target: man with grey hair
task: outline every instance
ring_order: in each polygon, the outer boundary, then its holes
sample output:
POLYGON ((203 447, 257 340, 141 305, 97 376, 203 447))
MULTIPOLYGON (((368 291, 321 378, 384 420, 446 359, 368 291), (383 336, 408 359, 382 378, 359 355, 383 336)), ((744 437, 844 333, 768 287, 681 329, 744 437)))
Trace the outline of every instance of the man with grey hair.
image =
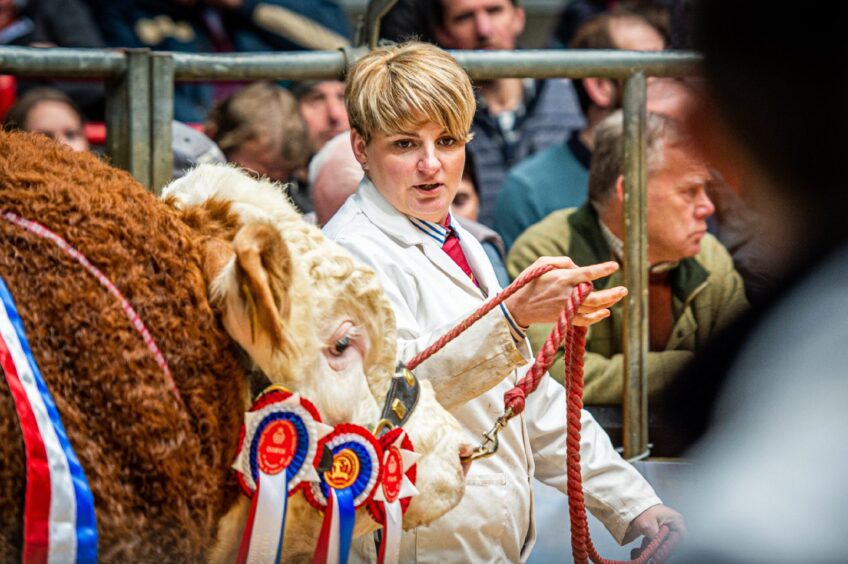
POLYGON ((363 177, 363 170, 360 164, 356 159, 350 144, 350 132, 341 132, 328 141, 324 145, 313 157, 309 164, 308 175, 314 209, 314 218, 305 216, 308 221, 312 221, 319 226, 326 224, 351 195, 355 192, 363 177))
MULTIPOLYGON (((706 164, 692 148, 678 121, 663 115, 648 113, 646 126, 647 184, 649 287, 649 392, 654 394, 663 388, 673 376, 711 336, 747 306, 743 284, 726 249, 706 231, 706 221, 715 209, 705 190, 710 174, 706 164)), ((540 256, 568 256, 578 264, 591 264, 605 260, 622 261, 624 228, 623 114, 618 110, 597 126, 594 136, 595 148, 589 175, 589 201, 580 208, 556 211, 530 228, 517 240, 508 257, 508 269, 514 276, 540 256)), ((623 393, 623 368, 622 309, 620 305, 612 308, 611 317, 591 327, 586 348, 584 401, 588 405, 620 405, 623 393)), ((529 332, 532 344, 539 348, 550 331, 551 326, 532 326, 529 332)), ((596 282, 596 289, 623 283, 620 271, 607 278, 596 282)), ((563 377, 561 352, 550 373, 557 377, 563 377)))

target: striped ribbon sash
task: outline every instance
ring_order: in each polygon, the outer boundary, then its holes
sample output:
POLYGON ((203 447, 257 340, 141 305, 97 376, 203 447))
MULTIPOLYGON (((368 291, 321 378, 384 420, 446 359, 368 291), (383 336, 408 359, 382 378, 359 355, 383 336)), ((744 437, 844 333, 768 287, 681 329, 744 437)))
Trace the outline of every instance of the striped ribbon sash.
POLYGON ((22 561, 27 563, 66 562, 96 562, 98 539, 93 497, 82 468, 71 446, 55 405, 30 349, 14 300, 4 281, 0 277, 0 364, 13 397, 24 441, 26 460, 26 485, 24 515, 24 543, 22 561))

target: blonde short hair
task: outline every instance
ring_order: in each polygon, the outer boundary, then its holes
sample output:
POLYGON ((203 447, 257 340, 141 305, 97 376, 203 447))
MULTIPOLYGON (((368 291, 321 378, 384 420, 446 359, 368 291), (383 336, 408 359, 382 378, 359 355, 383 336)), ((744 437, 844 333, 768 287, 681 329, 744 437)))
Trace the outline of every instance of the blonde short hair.
POLYGON ((376 48, 354 64, 347 78, 345 97, 351 127, 357 130, 367 144, 377 133, 392 134, 410 131, 428 122, 438 124, 457 140, 466 142, 471 140, 470 129, 475 110, 475 101, 470 79, 454 58, 441 49, 428 43, 408 42, 400 45, 376 48))

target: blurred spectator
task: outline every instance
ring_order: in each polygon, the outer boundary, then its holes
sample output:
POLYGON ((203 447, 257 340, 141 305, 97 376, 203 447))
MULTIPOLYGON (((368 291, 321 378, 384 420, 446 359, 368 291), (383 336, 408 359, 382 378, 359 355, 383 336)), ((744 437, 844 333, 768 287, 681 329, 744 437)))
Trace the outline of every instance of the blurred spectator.
MULTIPOLYGON (((7 45, 37 47, 102 48, 105 44, 87 6, 79 0, 0 0, 0 45, 7 45)), ((61 90, 72 99, 89 119, 103 120, 104 87, 99 83, 27 79, 17 81, 18 95, 38 86, 49 86, 61 90)))
POLYGON ((350 127, 344 100, 345 85, 343 81, 329 80, 327 81, 302 81, 294 84, 291 90, 298 102, 298 108, 307 127, 310 142, 313 152, 317 152, 326 143, 341 132, 348 131, 350 127))
MULTIPOLYGON (((654 398, 697 351, 703 349, 712 336, 746 308, 743 284, 726 249, 706 232, 706 219, 715 209, 706 194, 706 185, 711 177, 708 169, 698 153, 694 151, 680 123, 664 115, 648 113, 646 127, 647 188, 649 285, 649 351, 648 359, 649 391, 654 398)), ((569 256, 578 264, 592 264, 606 260, 622 261, 624 228, 623 188, 623 114, 617 111, 596 127, 594 156, 589 177, 589 201, 580 208, 555 212, 526 231, 507 255, 510 274, 516 275, 541 256, 569 256)), ((586 345, 584 402, 588 405, 621 405, 623 393, 623 312, 620 304, 611 308, 611 316, 591 328, 586 345)), ((541 346, 552 326, 531 326, 528 333, 534 346, 541 346)), ((597 289, 621 284, 622 272, 617 272, 606 279, 594 282, 597 289)), ((557 379, 563 376, 562 348, 551 372, 557 379)), ((661 451, 660 438, 654 437, 655 448, 661 451)))
POLYGON ((173 168, 172 179, 180 178, 186 174, 193 168, 202 164, 218 164, 226 162, 226 158, 216 144, 208 136, 192 127, 177 121, 172 121, 172 140, 173 168))
POLYGON ((363 171, 362 167, 355 157, 350 144, 350 135, 348 131, 338 134, 326 143, 316 154, 309 163, 308 174, 309 184, 311 188, 315 214, 315 223, 320 226, 324 225, 356 190, 363 176, 363 171))
POLYGON ((480 204, 475 185, 473 180, 468 172, 468 163, 467 165, 451 206, 452 214, 474 221, 479 217, 479 210, 480 204))
MULTIPOLYGON (((675 33, 676 27, 685 25, 684 21, 676 17, 677 6, 689 0, 569 0, 561 12, 548 43, 549 48, 563 48, 571 45, 577 34, 577 30, 588 20, 601 14, 621 9, 634 13, 646 19, 662 34, 664 42, 668 43, 675 33)), ((681 48, 676 43, 675 48, 681 48)))
MULTIPOLYGON (((582 130, 572 132, 566 142, 556 144, 527 158, 509 171, 496 203, 494 225, 508 249, 523 231, 555 210, 581 205, 585 201, 592 146, 592 133, 596 125, 621 106, 623 98, 623 83, 619 80, 603 78, 587 78, 573 82, 587 124, 582 130)), ((575 49, 663 50, 664 44, 662 36, 647 20, 626 11, 614 11, 591 18, 579 28, 572 44, 575 49)))
POLYGON ((81 112, 74 102, 61 91, 50 88, 41 87, 31 89, 21 96, 7 114, 5 120, 5 129, 17 129, 42 133, 57 142, 68 146, 75 151, 89 151, 89 144, 84 133, 84 122, 81 112))
MULTIPOLYGON (((715 214, 708 219, 708 229, 731 253, 735 267, 742 277, 745 284, 745 291, 749 302, 759 301, 767 294, 773 281, 773 276, 767 263, 768 245, 758 227, 761 219, 759 212, 740 196, 738 187, 731 187, 719 171, 711 167, 711 178, 707 185, 707 193, 715 207, 715 214)), ((664 114, 679 120, 685 120, 695 99, 694 90, 684 81, 672 79, 652 79, 648 85, 648 111, 664 114)))
MULTIPOLYGON (((263 51, 321 49, 334 49, 348 44, 347 18, 339 5, 330 0, 173 0, 88 0, 96 7, 95 12, 107 44, 118 47, 146 47, 157 50, 193 53, 243 51, 263 51)), ((202 121, 212 105, 216 90, 210 83, 182 83, 175 86, 175 119, 189 123, 202 121)))
MULTIPOLYGON (((477 81, 478 92, 477 109, 472 126, 474 138, 468 145, 469 151, 473 154, 481 205, 479 222, 489 226, 493 225, 495 202, 507 171, 511 166, 535 152, 565 141, 572 130, 583 128, 585 124, 571 83, 566 80, 540 80, 501 79, 489 81, 477 81)), ((434 28, 433 33, 443 47, 453 49, 490 49, 511 50, 516 48, 518 36, 524 31, 525 13, 516 0, 436 0, 432 2, 434 28)))
MULTIPOLYGON (((184 53, 199 53, 215 51, 215 36, 208 28, 204 18, 205 14, 214 15, 214 11, 207 11, 203 4, 196 4, 187 0, 89 0, 93 7, 93 12, 108 45, 116 47, 146 48, 184 53)), ((174 90, 174 119, 189 123, 201 122, 212 105, 214 91, 212 85, 201 83, 177 83, 174 90)))
POLYGON ((704 90, 687 118, 694 136, 712 162, 729 177, 740 178, 744 196, 763 214, 758 229, 768 243, 770 272, 777 277, 773 295, 732 327, 681 376, 672 390, 676 416, 670 423, 690 441, 701 438, 691 455, 694 459, 687 506, 691 534, 677 560, 684 562, 796 562, 827 563, 844 561, 848 520, 848 455, 842 445, 848 430, 846 413, 848 349, 848 295, 844 289, 848 273, 848 194, 845 188, 845 155, 839 134, 848 124, 842 108, 848 95, 848 84, 841 74, 826 72, 844 63, 844 20, 835 13, 826 18, 812 11, 776 10, 764 21, 765 2, 701 1, 693 15, 695 46, 703 55, 704 90))
POLYGON ((380 37, 398 43, 415 40, 437 44, 436 39, 433 34, 433 11, 431 7, 432 0, 397 0, 397 2, 381 20, 380 31, 380 37))
POLYGON ((298 111, 297 103, 291 93, 281 87, 267 83, 259 82, 245 87, 217 104, 210 113, 206 123, 206 130, 211 138, 216 142, 228 160, 271 179, 289 183, 289 194, 303 214, 312 210, 307 190, 306 166, 310 153, 306 127, 298 111))
POLYGON ((347 16, 339 3, 333 0, 219 0, 215 2, 206 0, 207 4, 228 4, 231 10, 225 14, 226 24, 233 41, 234 50, 242 52, 292 50, 332 50, 349 45, 350 33, 347 16))

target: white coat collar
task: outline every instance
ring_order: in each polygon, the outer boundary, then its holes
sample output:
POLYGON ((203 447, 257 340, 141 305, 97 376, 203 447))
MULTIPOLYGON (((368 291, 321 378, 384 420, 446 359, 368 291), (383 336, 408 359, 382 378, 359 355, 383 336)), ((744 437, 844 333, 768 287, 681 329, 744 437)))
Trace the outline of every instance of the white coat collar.
POLYGON ((484 252, 473 245, 473 236, 467 231, 451 216, 451 226, 455 228, 460 239, 461 247, 480 286, 478 287, 442 249, 445 228, 440 225, 432 234, 421 228, 436 225, 430 222, 414 224, 411 219, 394 208, 383 196, 368 178, 364 177, 359 186, 356 196, 359 200, 362 211, 374 225, 403 246, 418 246, 428 260, 450 277, 459 285, 476 296, 487 295, 489 290, 498 287, 492 284, 494 272, 490 278, 489 273, 492 269, 484 252))

